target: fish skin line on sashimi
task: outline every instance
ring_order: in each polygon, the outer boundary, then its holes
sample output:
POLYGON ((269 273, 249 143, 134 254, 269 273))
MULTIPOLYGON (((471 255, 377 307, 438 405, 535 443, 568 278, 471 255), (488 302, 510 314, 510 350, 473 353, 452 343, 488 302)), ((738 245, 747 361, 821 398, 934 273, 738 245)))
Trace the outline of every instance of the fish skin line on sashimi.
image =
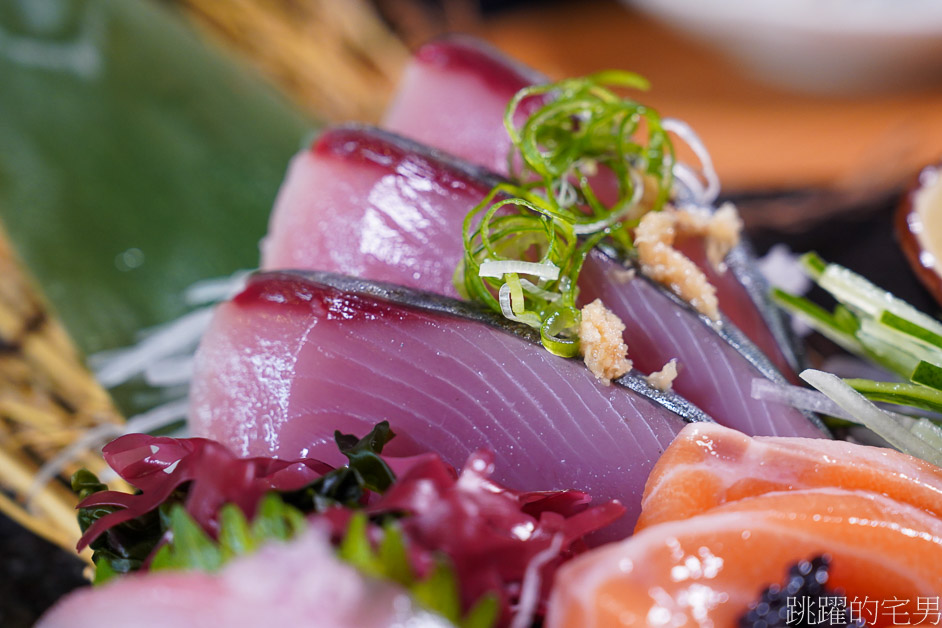
MULTIPOLYGON (((601 386, 580 361, 557 358, 544 350, 531 330, 468 303, 326 273, 280 273, 257 274, 237 298, 220 306, 198 352, 191 396, 190 424, 194 434, 218 440, 243 456, 314 457, 334 465, 344 463, 333 441, 334 430, 361 434, 379 420, 389 420, 397 436, 388 446, 388 454, 403 456, 436 450, 448 463, 461 466, 472 452, 483 447, 495 452, 495 480, 520 490, 577 488, 601 499, 621 499, 629 512, 597 537, 601 541, 629 535, 639 513, 644 481, 657 459, 689 419, 710 420, 690 405, 688 417, 681 417, 659 400, 675 396, 654 392, 649 399, 623 385, 601 386)), ((643 386, 643 379, 629 373, 634 385, 643 386)))
MULTIPOLYGON (((397 92, 380 126, 484 166, 504 175, 508 174, 508 155, 511 145, 504 123, 504 112, 509 101, 520 89, 549 81, 546 77, 508 57, 487 43, 468 37, 444 37, 429 43, 419 49, 405 71, 397 92)), ((769 300, 767 282, 757 269, 750 245, 744 241, 727 256, 728 273, 720 274, 714 271, 697 245, 689 240, 690 245, 681 244, 681 248, 692 256, 717 289, 720 308, 772 361, 793 383, 798 383, 796 372, 803 367, 804 360, 793 333, 780 312, 769 300)), ((521 124, 543 101, 535 97, 523 101, 514 122, 521 124)), ((601 180, 598 192, 606 198, 605 180, 601 180)))
MULTIPOLYGON (((332 271, 379 281, 387 281, 449 296, 457 296, 451 277, 462 256, 460 224, 469 210, 502 178, 481 168, 384 131, 361 126, 349 125, 327 130, 311 148, 295 157, 276 203, 263 251, 262 268, 269 271, 284 268, 332 271)), ((629 354, 647 373, 659 369, 671 358, 681 357, 682 370, 676 383, 677 390, 719 421, 753 435, 821 436, 821 430, 796 409, 750 397, 752 379, 764 376, 784 382, 761 352, 746 339, 734 346, 717 332, 713 325, 666 290, 641 276, 624 286, 606 277, 619 266, 601 254, 592 254, 583 270, 587 301, 599 296, 626 323, 629 354), (673 321, 673 333, 662 333, 667 321, 673 321)), ((727 322, 728 333, 735 329, 727 322)))

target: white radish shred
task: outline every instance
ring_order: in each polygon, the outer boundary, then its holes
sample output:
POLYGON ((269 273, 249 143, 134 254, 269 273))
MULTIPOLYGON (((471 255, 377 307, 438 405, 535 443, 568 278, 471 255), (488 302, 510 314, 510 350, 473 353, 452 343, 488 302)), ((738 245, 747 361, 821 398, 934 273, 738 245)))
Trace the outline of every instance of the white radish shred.
MULTIPOLYGON (((702 174, 706 184, 705 189, 697 180, 700 192, 696 200, 700 205, 712 205, 720 193, 720 182, 707 149, 702 141, 693 129, 685 122, 672 118, 663 118, 661 127, 666 131, 672 133, 688 145, 700 161, 702 174)), ((673 169, 676 177, 679 171, 689 170, 689 166, 685 168, 677 168, 683 164, 675 164, 673 169)))
POLYGON ((942 466, 942 453, 927 442, 911 433, 886 412, 878 407, 835 375, 812 369, 808 369, 799 374, 802 379, 829 397, 856 419, 900 451, 920 458, 938 466, 942 466))
POLYGON ((187 287, 184 293, 184 300, 189 306, 204 305, 224 301, 233 297, 243 290, 247 279, 252 271, 246 270, 240 270, 228 277, 214 278, 199 281, 187 287))
MULTIPOLYGON (((857 417, 848 412, 829 397, 821 392, 798 386, 777 383, 763 378, 758 377, 753 379, 751 389, 751 395, 754 399, 787 405, 798 409, 826 415, 858 423, 857 417)), ((904 424, 913 422, 912 417, 887 410, 880 409, 894 419, 904 424)))
POLYGON ((194 348, 209 325, 214 308, 210 306, 193 311, 174 321, 158 328, 140 342, 132 347, 93 356, 89 360, 99 381, 108 389, 121 384, 140 374, 150 365, 162 359, 194 348))
POLYGON ((556 265, 548 262, 543 263, 514 260, 489 260, 484 262, 480 265, 479 272, 479 276, 483 277, 500 278, 509 273, 525 274, 534 276, 544 279, 556 280, 559 276, 560 270, 556 265))
POLYGON ((921 418, 914 422, 910 429, 912 433, 932 446, 942 451, 942 428, 926 418, 921 418))
POLYGON ((510 625, 511 628, 526 628, 532 625, 536 613, 541 585, 540 569, 559 555, 564 538, 562 534, 557 534, 553 538, 548 548, 536 554, 527 565, 522 582, 519 600, 516 612, 510 625))

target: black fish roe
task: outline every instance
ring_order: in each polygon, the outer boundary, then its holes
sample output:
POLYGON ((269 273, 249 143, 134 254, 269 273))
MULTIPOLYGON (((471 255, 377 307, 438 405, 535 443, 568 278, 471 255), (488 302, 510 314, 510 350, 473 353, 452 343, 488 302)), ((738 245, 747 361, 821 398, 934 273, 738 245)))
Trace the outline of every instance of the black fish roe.
POLYGON ((830 559, 826 556, 818 556, 809 561, 801 561, 792 566, 783 585, 773 584, 766 589, 739 620, 739 628, 760 628, 821 626, 834 627, 859 628, 865 626, 864 621, 852 617, 846 598, 841 594, 825 587, 829 578, 830 559))

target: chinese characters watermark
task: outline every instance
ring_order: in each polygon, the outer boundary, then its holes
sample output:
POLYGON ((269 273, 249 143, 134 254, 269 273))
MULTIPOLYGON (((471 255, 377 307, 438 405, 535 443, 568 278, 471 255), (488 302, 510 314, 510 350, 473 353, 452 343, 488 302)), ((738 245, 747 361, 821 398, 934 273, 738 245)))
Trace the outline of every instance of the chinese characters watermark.
POLYGON ((942 622, 942 596, 922 596, 914 599, 900 598, 873 599, 868 597, 846 598, 842 596, 796 596, 787 598, 786 617, 786 625, 814 625, 827 626, 870 625, 880 622, 888 622, 896 626, 919 625, 939 626, 942 622))

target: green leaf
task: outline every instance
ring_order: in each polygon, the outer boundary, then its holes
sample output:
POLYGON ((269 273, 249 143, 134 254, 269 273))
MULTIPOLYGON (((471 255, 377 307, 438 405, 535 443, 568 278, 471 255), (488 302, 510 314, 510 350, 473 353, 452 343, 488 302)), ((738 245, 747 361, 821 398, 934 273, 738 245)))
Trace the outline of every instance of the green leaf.
POLYGON ((384 533, 378 549, 378 558, 383 567, 383 573, 384 577, 405 586, 409 586, 415 579, 408 556, 404 539, 397 522, 391 521, 384 526, 384 533))
POLYGON ((130 344, 140 329, 175 319, 187 310, 182 291, 196 281, 258 266, 258 244, 289 159, 316 126, 244 65, 239 65, 206 43, 162 2, 135 0, 44 0, 39 11, 34 0, 12 0, 0 4, 0 185, 0 216, 17 250, 37 278, 80 347, 88 353, 130 344))
POLYGON ((193 569, 210 572, 218 570, 223 565, 223 556, 219 547, 188 514, 182 504, 176 504, 170 511, 170 522, 171 541, 159 550, 151 566, 151 570, 182 569, 193 569))
POLYGON ((377 424, 366 436, 360 439, 353 435, 345 434, 335 431, 335 440, 339 449, 349 460, 349 468, 357 471, 362 478, 366 487, 380 493, 385 492, 395 480, 394 474, 380 456, 384 446, 395 436, 387 420, 377 424))
POLYGON ((218 539, 225 561, 233 557, 250 553, 257 549, 257 541, 244 514, 238 506, 230 503, 223 506, 220 511, 219 518, 220 527, 218 539))
POLYGON ((113 580, 119 575, 111 566, 110 562, 106 560, 103 560, 96 563, 95 575, 94 577, 93 584, 97 586, 113 580))
POLYGON ((151 562, 151 570, 197 570, 210 572, 218 570, 231 559, 253 552, 266 542, 289 540, 305 529, 307 524, 303 514, 283 502, 277 494, 272 493, 265 496, 259 504, 258 511, 250 524, 240 509, 233 504, 227 504, 220 510, 218 540, 212 539, 186 511, 182 504, 175 504, 170 510, 167 528, 170 532, 170 540, 157 551, 151 562))
POLYGON ((71 479, 71 490, 82 500, 95 493, 102 491, 108 490, 107 485, 99 481, 96 475, 87 469, 83 468, 74 473, 71 479))
POLYGON ((462 628, 491 628, 497 624, 500 609, 498 596, 491 594, 486 594, 478 600, 461 621, 459 625, 462 628))
POLYGON ((459 623, 462 616, 458 584, 454 572, 444 559, 437 563, 428 577, 421 581, 414 583, 410 589, 413 596, 422 606, 438 614, 455 623, 459 623))

